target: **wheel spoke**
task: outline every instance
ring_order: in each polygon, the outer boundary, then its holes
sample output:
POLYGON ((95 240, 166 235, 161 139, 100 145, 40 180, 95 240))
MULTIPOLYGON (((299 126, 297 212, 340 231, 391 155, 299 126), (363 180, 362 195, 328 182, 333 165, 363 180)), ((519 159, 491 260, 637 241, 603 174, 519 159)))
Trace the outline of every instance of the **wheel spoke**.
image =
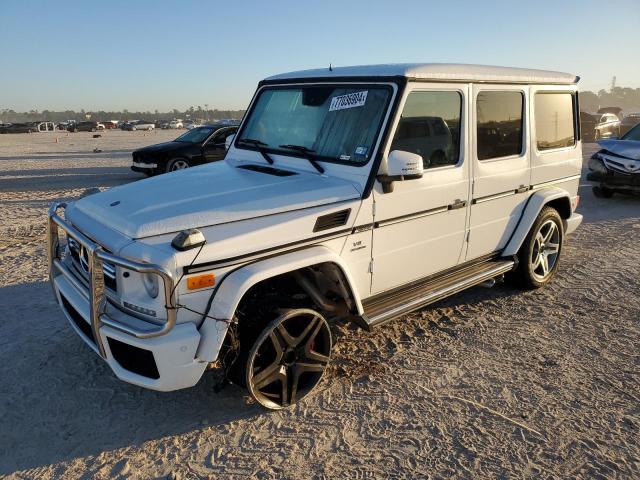
POLYGON ((252 380, 255 388, 259 390, 268 385, 274 382, 282 379, 283 371, 283 367, 278 363, 273 363, 264 369, 254 376, 252 380))
POLYGON ((286 345, 283 339, 274 331, 269 332, 269 337, 273 345, 276 354, 276 358, 274 363, 279 363, 282 358, 283 354, 283 350, 286 349, 286 345))
POLYGON ((547 252, 557 253, 559 250, 559 245, 560 244, 556 243, 547 242, 545 246, 545 250, 549 251, 547 252))
POLYGON ((330 358, 327 356, 310 349, 309 347, 306 347, 304 353, 304 359, 310 361, 310 363, 317 363, 325 365, 329 362, 330 358))
POLYGON ((297 375, 304 373, 322 373, 327 365, 322 364, 305 362, 297 362, 295 365, 297 375))
POLYGON ((538 254, 534 262, 532 262, 532 269, 533 271, 537 270, 540 265, 542 261, 542 253, 538 253, 538 254))
POLYGON ((548 274, 549 270, 549 264, 547 255, 541 255, 541 263, 543 271, 543 276, 545 276, 548 274))
MULTIPOLYGON (((314 317, 313 321, 310 323, 310 327, 314 327, 311 333, 308 337, 305 344, 305 350, 310 350, 310 348, 321 329, 323 325, 323 323, 318 317, 314 317)), ((312 329, 310 328, 305 329, 305 334, 312 329)))
POLYGON ((297 345, 297 339, 291 336, 285 327, 283 323, 282 323, 277 326, 277 330, 280 337, 284 343, 280 346, 285 347, 293 347, 297 345))
POLYGON ((543 243, 545 244, 550 241, 556 229, 556 226, 554 222, 550 222, 549 224, 549 228, 547 232, 544 236, 543 239, 543 243))

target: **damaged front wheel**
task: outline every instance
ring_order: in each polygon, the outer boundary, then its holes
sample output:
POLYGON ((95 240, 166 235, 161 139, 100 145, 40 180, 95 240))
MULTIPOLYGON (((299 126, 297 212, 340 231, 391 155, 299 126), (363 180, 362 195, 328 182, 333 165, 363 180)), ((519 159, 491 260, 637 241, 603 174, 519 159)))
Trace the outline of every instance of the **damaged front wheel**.
POLYGON ((253 398, 264 407, 271 409, 282 409, 294 404, 309 394, 318 385, 330 359, 332 341, 329 325, 321 314, 309 309, 292 309, 286 311, 270 323, 260 334, 253 345, 246 360, 246 385, 253 398))

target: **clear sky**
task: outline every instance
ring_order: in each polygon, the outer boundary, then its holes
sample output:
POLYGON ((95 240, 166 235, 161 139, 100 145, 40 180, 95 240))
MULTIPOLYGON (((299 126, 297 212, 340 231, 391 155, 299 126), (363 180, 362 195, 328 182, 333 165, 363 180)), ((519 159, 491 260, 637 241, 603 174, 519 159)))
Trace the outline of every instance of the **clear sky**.
POLYGON ((209 108, 245 108, 259 80, 274 73, 316 67, 381 63, 420 62, 461 62, 549 69, 569 72, 582 76, 582 89, 609 88, 613 74, 619 86, 640 87, 640 65, 637 40, 640 23, 640 0, 472 0, 336 1, 331 0, 219 1, 168 1, 128 0, 76 1, 0 0, 0 108, 51 110, 164 110, 209 104, 209 108))

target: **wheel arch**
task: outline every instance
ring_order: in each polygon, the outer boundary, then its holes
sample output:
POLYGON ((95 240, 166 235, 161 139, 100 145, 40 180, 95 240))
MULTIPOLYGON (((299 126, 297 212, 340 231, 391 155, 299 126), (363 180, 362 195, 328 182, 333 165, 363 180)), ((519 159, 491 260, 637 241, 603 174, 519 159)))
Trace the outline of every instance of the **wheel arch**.
POLYGON ((527 235, 541 211, 546 206, 550 206, 557 210, 560 215, 565 222, 572 214, 571 199, 570 195, 567 191, 557 187, 550 187, 536 192, 530 196, 524 210, 519 222, 510 240, 502 253, 503 256, 512 256, 517 254, 527 235))
POLYGON ((251 263, 232 272, 222 279, 207 313, 207 317, 200 328, 201 340, 197 353, 199 359, 211 362, 216 359, 226 333, 226 328, 222 332, 220 320, 228 321, 234 318, 235 313, 242 300, 251 288, 261 283, 285 274, 303 271, 309 267, 315 267, 325 265, 333 265, 338 269, 344 279, 346 289, 351 296, 354 312, 361 316, 364 312, 359 294, 355 283, 344 260, 336 253, 323 246, 315 246, 308 248, 280 255, 251 263))

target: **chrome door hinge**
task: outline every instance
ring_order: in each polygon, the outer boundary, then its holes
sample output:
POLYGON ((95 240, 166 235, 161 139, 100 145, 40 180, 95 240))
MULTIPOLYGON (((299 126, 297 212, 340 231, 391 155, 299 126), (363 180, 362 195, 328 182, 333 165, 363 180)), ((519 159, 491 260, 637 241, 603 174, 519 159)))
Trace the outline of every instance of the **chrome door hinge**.
POLYGON ((375 219, 376 211, 376 203, 374 203, 376 202, 372 203, 372 215, 375 219))
POLYGON ((468 230, 467 233, 466 238, 466 242, 469 243, 470 237, 470 230, 468 230))
POLYGON ((374 262, 372 259, 369 264, 369 273, 373 273, 374 266, 374 262))

